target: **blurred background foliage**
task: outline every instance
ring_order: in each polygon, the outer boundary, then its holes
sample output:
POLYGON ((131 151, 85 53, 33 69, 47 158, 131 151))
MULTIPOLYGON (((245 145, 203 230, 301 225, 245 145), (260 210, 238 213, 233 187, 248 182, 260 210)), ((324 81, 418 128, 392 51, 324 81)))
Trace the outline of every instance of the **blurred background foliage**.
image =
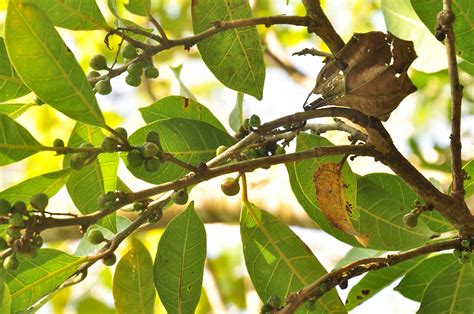
MULTIPOLYGON (((409 73, 419 91, 407 98, 392 116, 387 126, 400 150, 429 176, 435 178, 443 189, 447 189, 450 177, 449 130, 450 94, 448 77, 443 56, 433 52, 429 45, 421 46, 416 44, 421 61, 409 73)), ((225 122, 235 102, 236 93, 223 87, 204 66, 197 50, 194 46, 189 52, 181 48, 164 51, 154 58, 154 64, 160 69, 160 78, 146 82, 136 89, 125 85, 123 76, 112 80, 114 91, 108 97, 97 96, 110 126, 125 126, 130 133, 144 124, 138 113, 138 108, 147 106, 156 100, 174 94, 193 95, 225 122)), ((313 86, 318 69, 322 66, 321 60, 313 57, 292 57, 291 54, 308 46, 328 51, 322 42, 303 28, 284 26, 266 28, 262 26, 259 31, 266 50, 267 77, 264 98, 261 103, 250 97, 244 97, 245 115, 257 113, 266 121, 301 109, 300 105, 313 86)), ((245 273, 241 250, 238 244, 238 228, 208 227, 209 257, 206 267, 203 293, 197 313, 231 311, 257 312, 259 301, 245 273)), ((78 287, 65 289, 58 293, 44 309, 44 313, 115 313, 111 296, 113 269, 98 266, 92 269, 93 273, 78 287)), ((387 30, 384 15, 390 18, 390 1, 362 0, 343 0, 339 1, 322 1, 325 12, 346 42, 355 31, 361 33, 373 30, 387 30)), ((251 192, 256 202, 273 211, 282 219, 306 226, 312 224, 291 217, 303 213, 290 191, 283 166, 269 171, 258 171, 250 176, 251 192)), ((49 107, 33 105, 17 119, 30 130, 40 142, 49 145, 59 136, 66 141, 73 127, 73 121, 49 107)), ((118 37, 111 35, 109 50, 104 43, 105 32, 99 31, 75 32, 59 29, 60 33, 87 73, 89 58, 98 53, 105 54, 110 61, 114 59, 119 41, 118 37)), ((219 191, 219 180, 194 189, 190 197, 196 199, 198 212, 215 216, 214 221, 237 222, 240 203, 238 198, 225 198, 219 191)), ((153 0, 152 12, 172 39, 193 35, 190 11, 190 0, 153 0)), ((0 170, 0 189, 4 188, 32 176, 61 169, 62 157, 52 158, 51 153, 44 152, 0 170)), ((463 113, 463 140, 465 160, 472 159, 474 151, 474 66, 464 61, 460 65, 461 82, 464 86, 463 113)), ((305 11, 300 0, 251 0, 255 16, 280 15, 304 15, 305 11)), ((76 234, 58 230, 59 234, 51 234, 48 246, 74 251, 77 245, 76 234), (53 241, 65 237, 73 237, 72 241, 53 241)), ((330 251, 335 239, 326 244, 325 253, 315 249, 316 255, 329 270, 344 254, 348 247, 340 244, 340 251, 330 251)), ((161 229, 138 233, 153 255, 161 229)), ((122 5, 129 0, 119 0, 119 8, 124 17, 146 27, 151 27, 145 18, 129 14, 122 5)), ((62 210, 74 212, 73 205, 64 192, 52 199, 62 210)), ((367 165, 368 159, 357 158, 353 170, 362 174, 375 167, 367 165)), ((110 26, 115 17, 107 10, 106 0, 97 0, 110 26)), ((148 186, 125 175, 123 180, 135 190, 148 186)), ((411 14, 409 0, 391 2, 401 6, 407 6, 407 16, 411 14)), ((0 1, 0 25, 5 17, 5 1, 0 1)), ((398 26, 392 19, 392 31, 404 33, 404 26, 398 26)), ((34 104, 34 95, 28 95, 19 101, 34 104)), ((426 38, 432 37, 428 29, 418 25, 426 38)), ((309 245, 314 244, 314 233, 308 233, 309 245)), ((431 41, 438 51, 444 49, 439 42, 431 41)), ((157 314, 165 309, 157 302, 157 314)), ((128 249, 125 244, 118 253, 123 253, 128 249)), ((381 165, 376 170, 387 171, 381 165)))

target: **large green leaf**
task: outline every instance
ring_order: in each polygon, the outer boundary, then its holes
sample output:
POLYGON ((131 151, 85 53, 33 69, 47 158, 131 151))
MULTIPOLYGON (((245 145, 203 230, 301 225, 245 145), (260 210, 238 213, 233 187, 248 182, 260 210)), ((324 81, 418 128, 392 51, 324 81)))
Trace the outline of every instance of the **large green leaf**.
POLYGON ((409 271, 394 289, 399 292, 404 296, 414 301, 421 302, 425 290, 428 285, 433 279, 436 276, 443 272, 451 265, 456 262, 456 258, 451 254, 441 254, 429 258, 423 261, 414 268, 409 271))
POLYGON ((33 3, 43 10, 54 25, 57 26, 73 30, 85 30, 108 29, 107 24, 97 5, 95 0, 83 0, 79 1, 75 0, 21 0, 25 3, 33 3))
POLYGON ((244 119, 243 105, 244 95, 243 93, 239 92, 237 94, 236 101, 235 105, 229 116, 229 124, 232 129, 236 132, 238 132, 240 127, 241 126, 244 119))
MULTIPOLYGON (((229 146, 236 142, 232 137, 222 130, 202 121, 178 118, 170 119, 157 121, 137 130, 129 139, 132 145, 142 145, 145 141, 146 135, 148 131, 155 131, 159 132, 161 144, 165 152, 170 153, 175 157, 189 164, 197 166, 202 162, 205 162, 214 157, 216 148, 222 145, 229 146)), ((129 167, 129 170, 138 178, 154 184, 158 184, 178 179, 189 171, 168 162, 161 165, 160 169, 154 173, 146 172, 144 167, 135 168, 129 167)), ((124 155, 124 161, 128 164, 124 155)))
MULTIPOLYGON (((260 100, 263 96, 263 91, 265 76, 265 66, 263 58, 263 50, 260 43, 259 35, 255 26, 243 28, 238 28, 219 33, 209 38, 199 42, 197 45, 203 60, 214 75, 226 86, 237 91, 243 92, 253 96, 260 100)), ((222 0, 192 0, 192 18, 194 31, 196 34, 204 31, 212 27, 213 23, 217 21, 226 21, 252 17, 252 12, 248 0, 236 0, 232 1, 222 0)))
POLYGON ((52 292, 56 289, 68 278, 75 272, 79 265, 85 261, 85 259, 72 256, 58 250, 50 249, 40 249, 36 258, 34 259, 27 258, 20 254, 17 257, 19 261, 19 267, 14 271, 7 272, 6 281, 11 294, 12 302, 12 311, 16 313, 25 310, 45 295, 52 292))
POLYGON ((347 265, 348 264, 356 261, 361 259, 378 256, 383 255, 384 251, 375 250, 362 248, 360 247, 353 247, 348 251, 344 257, 339 260, 335 266, 335 268, 340 268, 347 265))
POLYGON ((193 203, 191 203, 186 210, 172 220, 168 225, 159 242, 154 267, 154 275, 155 285, 159 295, 168 313, 193 313, 199 301, 203 277, 204 264, 206 255, 206 234, 204 226, 195 211, 193 203))
POLYGON ((141 108, 139 109, 145 122, 149 124, 153 122, 170 118, 183 118, 205 122, 219 129, 226 130, 220 122, 212 113, 211 111, 201 104, 189 98, 178 96, 168 96, 147 107, 141 108))
POLYGON ((131 248, 120 260, 115 271, 113 282, 113 292, 117 313, 153 313, 154 300, 156 295, 153 277, 153 261, 146 247, 138 239, 132 239, 131 248))
POLYGON ((445 47, 435 38, 421 21, 420 21, 409 0, 381 0, 382 8, 388 30, 393 34, 401 39, 413 41, 418 57, 412 65, 415 69, 425 72, 435 72, 447 68, 445 47))
POLYGON ((381 290, 389 285, 404 274, 413 269, 422 262, 425 256, 422 256, 417 258, 408 260, 404 262, 385 268, 367 273, 351 290, 348 296, 345 304, 347 309, 351 310, 358 306, 377 294, 381 290))
POLYGON ((115 310, 104 303, 93 297, 87 297, 85 298, 81 298, 81 300, 77 303, 76 307, 77 311, 76 313, 79 314, 89 314, 93 313, 108 314, 116 314, 115 310))
MULTIPOLYGON (((474 43, 473 39, 474 33, 474 12, 471 8, 474 4, 472 0, 452 0, 452 9, 456 17, 454 24, 454 30, 456 37, 456 45, 457 55, 474 64, 474 43)), ((436 0, 410 0, 413 8, 421 20, 434 35, 437 23, 437 14, 443 10, 443 3, 436 0)))
POLYGON ((147 16, 150 10, 151 2, 151 0, 129 0, 127 5, 126 3, 125 6, 129 12, 133 13, 134 14, 143 16, 147 16))
MULTIPOLYGON (((115 191, 117 179, 117 170, 119 161, 119 157, 117 153, 103 153, 98 156, 97 160, 79 170, 72 171, 70 178, 66 185, 69 193, 74 203, 81 213, 89 214, 100 209, 97 200, 100 195, 110 191, 115 191)), ((68 146, 73 147, 77 147, 86 142, 91 143, 96 146, 100 146, 105 136, 100 128, 78 122, 75 127, 69 140, 68 146)), ((116 233, 116 215, 112 213, 101 220, 99 224, 116 233)), ((64 163, 64 167, 69 167, 69 157, 67 154, 64 163)))
POLYGON ((474 195, 474 160, 470 160, 463 168, 466 173, 467 174, 466 179, 464 182, 465 194, 466 192, 465 197, 467 198, 473 195, 474 195))
POLYGON ((64 43, 45 13, 35 5, 23 3, 18 0, 9 0, 5 25, 5 38, 7 50, 11 61, 22 80, 40 98, 53 107, 68 116, 82 122, 99 126, 104 126, 105 122, 92 89, 74 56, 64 43))
POLYGON ((5 271, 2 269, 0 269, 0 313, 6 314, 10 314, 11 312, 11 298, 9 289, 5 282, 5 271))
POLYGON ((15 71, 9 60, 5 46, 4 39, 0 37, 0 101, 4 101, 21 97, 29 93, 31 91, 24 84, 18 76, 15 71))
MULTIPOLYGON (((291 292, 295 292, 316 280, 327 272, 308 248, 289 227, 267 212, 258 208, 254 204, 244 203, 242 210, 240 228, 246 266, 254 286, 262 301, 265 302, 271 296, 278 296, 282 301, 291 292)), ((316 301, 317 313, 346 313, 345 307, 334 289, 316 301)), ((305 313, 306 311, 303 306, 297 313, 305 313)))
POLYGON ((45 193, 50 198, 56 194, 64 185, 67 181, 70 173, 70 169, 65 169, 59 171, 48 173, 28 179, 20 183, 10 187, 5 190, 0 192, 0 199, 5 199, 12 203, 18 201, 22 201, 28 204, 32 195, 40 193, 45 193))
MULTIPOLYGON (((381 173, 374 173, 364 176, 364 178, 375 183, 379 186, 392 198, 403 204, 403 210, 407 212, 414 208, 415 201, 421 201, 421 200, 414 191, 410 189, 406 183, 399 177, 391 174, 381 173)), ((437 211, 432 211, 423 213, 420 220, 424 221, 432 231, 440 233, 449 231, 454 229, 452 225, 437 211)))
MULTIPOLYGON (((313 180, 313 176, 320 165, 331 162, 339 162, 343 156, 326 156, 324 157, 316 158, 309 160, 305 160, 286 164, 289 176, 291 187, 295 196, 308 215, 321 229, 342 241, 354 246, 360 246, 359 242, 356 241, 353 236, 336 229, 327 219, 322 212, 316 200, 316 194, 313 180)), ((297 144, 296 151, 300 151, 310 149, 319 146, 333 146, 328 140, 322 137, 305 133, 300 133, 297 138, 297 144)), ((347 163, 343 168, 343 176, 345 181, 349 181, 354 176, 347 163)), ((354 199, 355 195, 346 195, 346 200, 354 199)), ((355 191, 356 187, 351 185, 351 191, 355 191)))
POLYGON ((5 115, 9 116, 10 118, 15 119, 21 115, 23 113, 29 108, 36 105, 33 103, 1 103, 0 106, 0 115, 4 114, 5 115))
POLYGON ((0 114, 0 166, 8 165, 26 158, 36 153, 42 149, 41 145, 24 127, 7 116, 3 114, 0 114))
POLYGON ((457 261, 454 261, 441 272, 435 276, 429 284, 424 292, 420 308, 417 313, 423 314, 440 313, 473 313, 474 279, 472 269, 472 263, 465 264, 461 264, 457 261))

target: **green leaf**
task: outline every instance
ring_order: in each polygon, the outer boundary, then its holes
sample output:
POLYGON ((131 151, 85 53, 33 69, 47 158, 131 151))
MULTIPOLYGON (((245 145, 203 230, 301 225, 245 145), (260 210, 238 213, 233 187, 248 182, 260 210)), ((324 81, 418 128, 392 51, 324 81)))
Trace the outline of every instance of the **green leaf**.
POLYGON ((473 195, 474 195, 474 160, 470 160, 463 168, 467 175, 467 179, 464 182, 465 193, 465 198, 467 198, 473 195))
POLYGON ((42 297, 54 291, 68 278, 75 272, 79 265, 86 261, 84 258, 80 258, 69 255, 61 251, 52 249, 40 249, 36 258, 32 259, 27 258, 20 254, 16 255, 19 261, 19 267, 14 271, 7 272, 6 281, 11 294, 12 302, 12 311, 17 312, 24 311, 42 297))
POLYGON ((193 313, 199 301, 203 277, 204 264, 206 256, 206 234, 204 226, 195 211, 192 202, 187 209, 173 219, 168 225, 159 242, 154 267, 154 273, 155 285, 159 295, 168 313, 193 313))
MULTIPOLYGON (((469 62, 474 63, 474 43, 472 39, 474 32, 474 11, 470 8, 473 4, 472 0, 454 0, 452 3, 452 9, 456 17, 454 25, 454 32, 456 36, 456 54, 469 62)), ((434 35, 437 23, 437 14, 443 10, 443 3, 435 0, 410 0, 413 8, 421 20, 434 35)))
POLYGON ((175 67, 171 66, 169 66, 173 73, 175 77, 178 81, 180 86, 180 95, 194 100, 195 101, 197 101, 197 99, 189 89, 186 85, 181 78, 181 73, 183 66, 182 64, 175 67))
POLYGON ((130 12, 137 15, 143 16, 147 16, 150 11, 151 0, 129 0, 128 4, 125 4, 125 6, 129 12, 130 12))
POLYGON ((4 114, 13 119, 17 118, 22 114, 29 108, 36 105, 33 103, 1 103, 0 106, 0 115, 4 114))
MULTIPOLYGON (((305 160, 286 164, 292 190, 297 199, 310 218, 324 231, 344 242, 354 246, 360 246, 359 242, 351 235, 345 233, 334 227, 326 218, 317 204, 315 188, 313 181, 313 176, 320 165, 331 162, 339 162, 343 156, 326 156, 324 157, 316 158, 309 160, 305 160)), ((300 151, 310 149, 317 146, 333 146, 328 140, 322 137, 305 133, 300 133, 297 138, 297 144, 296 151, 300 151)), ((343 174, 345 181, 354 176, 347 163, 343 168, 343 174)), ((355 199, 355 195, 348 195, 346 192, 346 200, 355 199)), ((353 186, 350 193, 355 192, 356 187, 353 186)))
POLYGON ((5 282, 5 272, 2 267, 0 271, 0 313, 6 314, 10 314, 11 312, 11 298, 9 289, 5 282))
POLYGON ((45 193, 50 198, 56 194, 64 185, 67 181, 71 172, 70 169, 65 169, 59 171, 48 173, 28 179, 20 183, 10 187, 5 190, 0 192, 0 199, 6 199, 12 204, 17 201, 22 201, 29 205, 30 197, 39 193, 45 193))
MULTIPOLYGON (((142 128, 138 129, 135 133, 130 136, 129 140, 132 145, 142 145, 145 141, 146 135, 148 131, 157 131, 160 136, 160 140, 164 151, 185 162, 192 165, 197 166, 202 162, 205 162, 215 156, 215 151, 220 145, 231 146, 235 141, 232 137, 225 132, 207 123, 201 121, 178 118, 157 121, 142 128)), ((144 167, 135 168, 129 167, 129 169, 135 177, 154 184, 158 184, 170 181, 175 180, 186 174, 189 171, 166 161, 157 172, 152 173, 144 171, 144 167)), ((125 155, 122 155, 125 162, 128 166, 125 155)))
MULTIPOLYGON (((392 174, 380 173, 374 173, 364 176, 364 178, 375 183, 379 186, 392 198, 403 204, 403 210, 407 213, 414 208, 415 201, 423 202, 414 191, 410 189, 408 185, 400 178, 392 174)), ((438 233, 448 232, 454 229, 452 225, 437 211, 424 212, 419 218, 426 223, 431 230, 438 233)))
POLYGON ((18 76, 15 71, 9 60, 5 46, 4 39, 0 37, 0 101, 4 101, 21 97, 29 93, 31 91, 24 84, 18 76))
POLYGON ((417 313, 421 314, 430 313, 473 313, 474 279, 472 269, 472 263, 465 264, 461 264, 457 261, 453 261, 450 266, 444 269, 441 273, 437 274, 429 284, 425 291, 421 301, 421 305, 417 313))
POLYGON ((350 291, 345 304, 347 309, 350 310, 363 303, 375 295, 384 288, 388 286, 404 274, 413 269, 422 262, 425 257, 422 256, 417 258, 408 260, 404 262, 385 268, 367 273, 350 291))
POLYGON ((0 166, 8 165, 26 158, 42 150, 42 146, 24 127, 7 116, 0 113, 0 166))
MULTIPOLYGON (((241 235, 246 266, 251 279, 260 298, 264 303, 271 296, 278 296, 282 301, 291 292, 295 292, 316 280, 327 272, 307 247, 289 227, 267 212, 258 208, 254 205, 249 203, 243 203, 240 225, 241 235)), ((336 291, 332 290, 316 301, 317 313, 347 313, 336 291)), ((303 307, 296 312, 301 313, 306 312, 303 307)))
POLYGON ((25 3, 31 3, 39 7, 48 17, 55 26, 75 30, 91 30, 102 29, 107 30, 108 28, 107 24, 95 0, 83 0, 79 1, 75 0, 21 0, 25 3))
MULTIPOLYGON (((69 179, 66 185, 68 192, 79 211, 83 214, 89 214, 99 210, 99 206, 97 200, 100 195, 110 191, 115 191, 116 187, 119 158, 118 153, 101 153, 95 161, 79 170, 72 171, 69 179)), ((84 124, 78 122, 75 127, 68 142, 68 147, 78 147, 83 143, 88 142, 99 147, 105 137, 101 129, 97 127, 84 124)), ((115 212, 103 218, 99 224, 109 229, 115 233, 117 230, 115 225, 116 217, 115 212)), ((66 155, 64 161, 64 167, 68 169, 69 163, 70 155, 66 155)))
POLYGON ((447 66, 445 49, 441 43, 435 39, 435 38, 421 21, 420 21, 409 0, 382 0, 382 9, 387 27, 390 32, 401 39, 413 41, 418 57, 414 62, 412 67, 423 72, 435 72, 446 68, 447 66))
POLYGON ((153 313, 154 302, 156 293, 153 278, 153 261, 146 247, 138 239, 132 239, 131 248, 120 260, 115 271, 113 282, 113 294, 117 313, 153 313))
MULTIPOLYGON (((203 60, 212 73, 226 86, 230 88, 253 96, 260 100, 263 98, 263 90, 265 78, 265 66, 263 58, 263 50, 260 43, 259 35, 255 26, 232 29, 214 35, 211 37, 199 42, 197 45, 203 60)), ((195 34, 202 32, 212 27, 216 21, 227 21, 252 17, 252 12, 248 0, 237 0, 233 1, 221 0, 192 0, 192 21, 195 34)))
POLYGON ((433 278, 443 272, 457 260, 452 254, 441 254, 429 258, 423 261, 414 268, 409 271, 394 289, 399 292, 404 296, 414 301, 421 302, 425 289, 433 279, 433 278))
POLYGON ((243 104, 244 94, 240 92, 237 93, 236 103, 229 117, 229 124, 234 131, 238 132, 241 125, 244 119, 243 116, 243 104))
POLYGON ((64 43, 45 13, 35 5, 22 3, 18 0, 10 0, 8 6, 5 24, 6 46, 11 61, 23 82, 45 102, 66 115, 81 122, 104 127, 105 122, 92 89, 86 78, 84 73, 73 55, 64 43))
POLYGON ((139 109, 145 122, 148 124, 153 122, 170 118, 183 118, 193 120, 198 120, 209 124, 221 130, 225 131, 224 127, 217 118, 213 115, 211 111, 201 104, 192 99, 180 96, 168 96, 147 107, 141 108, 139 109))
POLYGON ((80 300, 77 304, 77 314, 89 314, 93 313, 108 314, 114 314, 117 312, 116 311, 108 306, 104 303, 92 297, 88 297, 80 300))
POLYGON ((353 247, 348 251, 344 257, 339 260, 335 266, 335 268, 340 268, 347 265, 348 264, 356 261, 361 259, 378 256, 383 255, 384 251, 375 250, 362 248, 358 247, 353 247))

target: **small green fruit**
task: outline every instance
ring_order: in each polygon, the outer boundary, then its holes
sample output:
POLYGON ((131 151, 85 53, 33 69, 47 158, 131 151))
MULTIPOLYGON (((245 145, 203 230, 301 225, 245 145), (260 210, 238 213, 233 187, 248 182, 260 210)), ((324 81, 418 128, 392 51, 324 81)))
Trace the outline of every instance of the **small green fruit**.
POLYGON ((160 145, 160 139, 159 134, 155 131, 148 131, 146 135, 146 142, 155 143, 153 144, 160 145))
POLYGON ((98 197, 97 201, 99 205, 99 208, 105 208, 105 204, 107 201, 106 195, 102 194, 98 197))
POLYGON ((55 139, 53 142, 53 146, 56 147, 64 147, 65 145, 64 141, 63 140, 58 138, 59 139, 55 139))
POLYGON ((229 196, 233 196, 238 194, 240 191, 240 187, 238 179, 232 178, 225 178, 221 185, 221 189, 225 195, 229 196))
POLYGON ((97 229, 93 229, 91 230, 90 230, 87 236, 88 240, 91 244, 97 245, 105 241, 106 240, 103 235, 101 231, 97 229))
POLYGON ((96 78, 101 76, 101 74, 99 72, 95 71, 90 71, 87 75, 87 79, 91 79, 96 78))
POLYGON ((0 216, 5 216, 9 214, 11 210, 12 206, 11 206, 10 202, 4 199, 0 199, 0 216))
POLYGON ((141 211, 145 209, 145 207, 143 203, 139 202, 135 202, 133 205, 133 210, 136 211, 141 211))
POLYGON ((94 69, 95 70, 104 70, 108 68, 107 65, 107 60, 105 56, 100 54, 93 56, 92 58, 89 62, 90 67, 94 69))
POLYGON ((273 295, 268 298, 267 303, 268 304, 274 309, 278 309, 281 305, 281 298, 279 296, 273 295))
POLYGON ((84 155, 84 154, 79 153, 75 153, 73 154, 72 154, 70 159, 69 162, 71 168, 75 170, 79 170, 83 168, 85 164, 86 159, 84 155))
POLYGON ((255 148, 251 148, 253 149, 249 149, 246 154, 250 159, 255 159, 260 157, 259 151, 255 148))
POLYGON ((244 121, 242 123, 242 127, 244 130, 248 130, 250 125, 249 119, 247 118, 248 119, 244 119, 244 121))
POLYGON ((216 149, 216 156, 217 156, 225 152, 228 148, 225 146, 222 145, 220 146, 216 149))
POLYGON ((113 201, 111 200, 115 201, 116 199, 116 193, 113 191, 108 191, 105 195, 107 201, 113 201))
POLYGON ((150 158, 156 156, 159 150, 158 146, 154 143, 150 142, 146 142, 141 148, 142 156, 145 158, 150 158))
POLYGON ((22 214, 18 213, 14 213, 9 219, 9 225, 13 227, 22 227, 24 226, 24 222, 23 219, 22 214))
POLYGON ((19 228, 10 226, 10 227, 7 228, 7 234, 10 238, 17 239, 21 237, 21 232, 19 228))
POLYGON ((40 193, 32 196, 30 200, 30 203, 32 207, 40 211, 44 211, 48 204, 49 200, 48 196, 44 193, 40 193))
POLYGON ((42 237, 39 235, 35 235, 31 240, 31 246, 38 249, 42 247, 44 242, 42 237))
POLYGON ((9 247, 6 241, 3 237, 0 237, 0 251, 6 250, 9 247))
POLYGON ((127 139, 128 137, 128 133, 125 128, 122 127, 118 127, 114 130, 116 131, 119 136, 120 134, 121 139, 127 139))
POLYGON ((176 204, 181 205, 183 205, 187 203, 189 197, 187 191, 185 190, 179 190, 173 192, 170 197, 172 201, 176 204))
POLYGON ((115 138, 111 137, 106 137, 101 144, 101 148, 102 148, 104 152, 108 152, 111 153, 117 151, 117 146, 119 143, 115 138))
POLYGON ((117 259, 115 254, 110 254, 102 259, 103 264, 107 266, 111 266, 115 264, 117 259))
POLYGON ((137 76, 141 76, 143 71, 143 68, 138 64, 134 63, 134 64, 129 65, 127 69, 127 72, 131 75, 137 76))
POLYGON ((145 75, 145 77, 152 79, 157 78, 159 75, 159 71, 156 67, 152 66, 150 66, 146 68, 144 73, 145 75))
POLYGON ((418 220, 418 215, 411 213, 409 213, 403 216, 403 221, 406 226, 410 228, 413 228, 417 226, 418 220))
POLYGON ((281 155, 286 154, 285 148, 281 146, 278 146, 275 151, 276 156, 277 155, 281 155))
POLYGON ((144 159, 141 152, 138 150, 134 150, 136 149, 132 150, 127 154, 127 158, 128 164, 129 166, 135 168, 139 167, 143 164, 144 160, 144 159))
POLYGON ((85 143, 81 143, 79 146, 79 148, 93 148, 94 146, 92 143, 88 142, 83 142, 85 143))
POLYGON ((464 248, 469 249, 471 245, 470 241, 467 239, 463 239, 461 242, 461 246, 464 248))
POLYGON ((249 126, 254 128, 258 128, 261 124, 261 120, 259 116, 254 114, 249 118, 249 126))
POLYGON ((260 311, 261 314, 267 314, 272 312, 273 308, 268 304, 263 304, 263 305, 260 311))
POLYGON ((127 59, 134 59, 136 56, 137 58, 137 53, 136 48, 132 45, 125 45, 127 46, 123 47, 122 52, 123 57, 127 59))
POLYGON ((471 253, 467 251, 462 251, 461 254, 460 258, 457 260, 462 264, 466 264, 471 263, 471 253))
POLYGON ((18 260, 14 254, 13 254, 9 256, 5 258, 5 259, 3 262, 3 266, 5 270, 9 271, 13 271, 17 269, 19 265, 19 264, 18 260))
POLYGON ((148 172, 155 172, 159 169, 161 164, 161 160, 157 157, 151 157, 153 158, 149 158, 144 161, 144 169, 148 172))
POLYGON ((25 202, 21 201, 17 201, 13 206, 11 212, 14 213, 19 213, 23 214, 27 213, 27 207, 25 202))
POLYGON ((107 95, 111 93, 112 91, 112 87, 109 79, 105 79, 107 80, 102 80, 96 83, 94 90, 98 93, 102 95, 107 95))
POLYGON ((141 80, 140 76, 136 75, 128 74, 125 79, 126 83, 131 86, 136 87, 137 87, 141 84, 141 80))

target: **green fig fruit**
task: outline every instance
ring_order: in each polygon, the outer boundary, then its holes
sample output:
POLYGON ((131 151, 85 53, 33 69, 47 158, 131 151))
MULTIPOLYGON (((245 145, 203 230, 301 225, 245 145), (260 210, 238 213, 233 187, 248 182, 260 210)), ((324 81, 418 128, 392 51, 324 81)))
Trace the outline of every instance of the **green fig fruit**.
POLYGON ((144 164, 144 169, 148 172, 155 172, 159 169, 161 164, 161 160, 157 157, 153 157, 151 158, 145 159, 144 164))
POLYGON ((278 309, 281 305, 282 304, 281 299, 280 297, 276 295, 273 295, 269 297, 266 303, 270 305, 273 309, 278 309))
POLYGON ((87 79, 91 79, 96 78, 101 76, 101 74, 99 72, 95 71, 90 71, 87 75, 87 79))
POLYGON ((141 211, 145 209, 145 205, 143 203, 139 202, 135 202, 133 205, 133 210, 136 211, 141 211))
POLYGON ((44 193, 40 193, 32 196, 30 200, 30 203, 32 207, 40 211, 44 211, 48 204, 49 200, 48 196, 44 193))
POLYGON ((249 118, 249 126, 254 128, 258 128, 261 124, 261 120, 259 116, 254 114, 249 118))
POLYGON ((245 130, 249 130, 250 123, 248 117, 246 120, 245 118, 243 122, 242 123, 242 128, 245 130))
POLYGON ((102 95, 107 95, 111 93, 112 91, 112 87, 109 79, 105 79, 98 82, 96 84, 94 88, 94 90, 98 93, 102 95))
POLYGON ((150 158, 156 156, 159 150, 159 148, 155 143, 149 142, 145 142, 145 143, 141 148, 142 156, 145 158, 150 158))
POLYGON ((142 75, 143 69, 141 65, 136 63, 135 63, 128 66, 127 71, 130 75, 132 75, 140 77, 142 75))
POLYGON ((153 144, 160 145, 160 139, 159 134, 155 131, 148 131, 146 135, 146 142, 155 143, 153 144))
POLYGON ((19 228, 11 226, 7 228, 7 234, 10 238, 17 239, 21 237, 21 232, 19 228))
POLYGON ((8 271, 13 271, 17 269, 19 265, 18 259, 17 259, 15 254, 12 254, 4 259, 3 264, 4 269, 8 271))
POLYGON ((114 137, 106 137, 101 144, 101 148, 102 148, 104 152, 108 152, 110 153, 115 152, 117 151, 117 147, 119 143, 114 137))
POLYGON ((79 170, 83 168, 85 164, 87 158, 85 158, 84 154, 80 153, 75 153, 73 154, 72 154, 70 159, 69 160, 70 167, 75 170, 79 170))
POLYGON ((8 222, 10 226, 15 227, 23 227, 24 225, 23 217, 22 214, 18 213, 15 213, 10 217, 8 222))
POLYGON ((137 57, 137 52, 136 48, 132 45, 125 45, 127 46, 123 47, 122 52, 123 57, 127 59, 133 59, 137 57))
POLYGON ((186 190, 179 190, 173 192, 170 197, 171 199, 175 204, 182 205, 186 204, 188 200, 189 196, 186 190))
POLYGON ((9 247, 7 242, 6 241, 3 237, 0 237, 0 251, 6 250, 9 247))
POLYGON ((228 148, 225 146, 222 145, 220 146, 216 149, 216 156, 220 155, 221 154, 227 150, 228 148))
POLYGON ((16 213, 25 214, 27 213, 27 207, 25 202, 21 201, 16 201, 11 210, 12 213, 16 213))
POLYGON ((127 154, 127 158, 128 164, 130 167, 135 168, 139 167, 143 164, 144 160, 142 153, 138 150, 134 149, 127 154))
POLYGON ((53 142, 53 147, 64 147, 65 145, 63 140, 58 138, 59 139, 55 139, 53 142))
POLYGON ((221 185, 221 189, 225 195, 229 196, 233 196, 238 194, 240 191, 240 187, 238 179, 234 178, 225 178, 222 183, 221 185))
POLYGON ((37 248, 39 248, 38 249, 42 247, 44 242, 42 237, 40 235, 36 235, 31 239, 31 243, 32 247, 37 248))
MULTIPOLYGON (((115 127, 115 130, 120 137, 120 139, 127 139, 128 137, 128 133, 125 128, 121 127, 117 127, 116 129, 115 127)), ((115 137, 115 134, 114 135, 115 137)))
POLYGON ((88 241, 92 244, 97 245, 105 241, 107 241, 106 240, 103 235, 103 234, 100 230, 96 229, 93 229, 89 231, 87 237, 88 241))
POLYGON ((8 215, 11 211, 12 207, 9 201, 8 201, 4 199, 0 199, 0 216, 4 216, 8 215))
POLYGON ((276 156, 277 155, 281 155, 286 154, 285 148, 281 146, 278 146, 275 151, 276 156))
POLYGON ((111 266, 115 264, 117 259, 115 254, 111 253, 113 254, 108 255, 102 259, 103 264, 107 266, 111 266))
POLYGON ((418 220, 418 215, 411 213, 409 213, 403 216, 403 221, 406 226, 410 228, 413 228, 417 226, 418 220))
POLYGON ((145 77, 152 79, 157 78, 159 75, 159 71, 156 67, 152 66, 148 66, 145 70, 144 75, 145 73, 145 77))
POLYGON ((471 242, 467 239, 463 239, 461 242, 461 246, 464 248, 469 249, 471 245, 471 242))
POLYGON ((92 58, 89 62, 90 67, 95 70, 103 70, 108 69, 107 64, 107 60, 105 56, 100 54, 93 56, 92 58))
POLYGON ((126 83, 131 86, 136 87, 137 87, 141 84, 141 80, 140 76, 136 75, 128 74, 125 79, 126 83))

